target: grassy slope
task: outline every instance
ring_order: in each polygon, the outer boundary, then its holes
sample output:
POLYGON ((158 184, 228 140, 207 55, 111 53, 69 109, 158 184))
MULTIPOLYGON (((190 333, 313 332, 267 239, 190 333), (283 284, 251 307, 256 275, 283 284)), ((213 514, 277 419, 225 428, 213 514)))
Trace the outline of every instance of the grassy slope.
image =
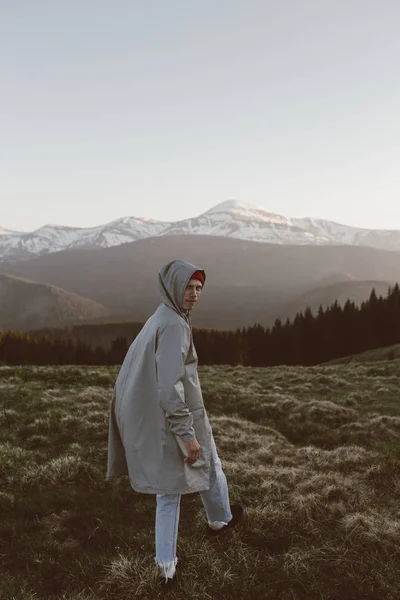
POLYGON ((400 359, 400 344, 396 344, 366 351, 365 352, 336 359, 335 359, 324 364, 328 365, 334 365, 354 363, 375 362, 391 360, 396 359, 400 359))
MULTIPOLYGON (((183 497, 178 546, 181 573, 179 590, 169 596, 178 600, 197 599, 362 600, 397 600, 400 596, 400 536, 399 507, 400 485, 400 406, 398 398, 400 361, 325 367, 256 369, 237 367, 205 367, 199 371, 219 452, 229 481, 231 499, 246 505, 245 522, 237 529, 213 540, 204 537, 204 514, 198 494, 183 497)), ((0 367, 0 520, 1 538, 0 600, 95 600, 157 599, 153 561, 155 497, 133 493, 126 479, 105 481, 108 405, 117 368, 56 367, 28 368, 0 367)))

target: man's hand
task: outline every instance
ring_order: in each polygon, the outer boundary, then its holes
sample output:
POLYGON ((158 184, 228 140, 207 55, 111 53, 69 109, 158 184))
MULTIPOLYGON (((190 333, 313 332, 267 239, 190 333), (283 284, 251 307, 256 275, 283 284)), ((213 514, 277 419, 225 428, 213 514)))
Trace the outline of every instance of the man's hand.
POLYGON ((188 464, 192 464, 197 461, 200 455, 200 446, 197 440, 195 439, 191 441, 186 443, 185 444, 186 450, 187 448, 188 456, 183 460, 188 464))

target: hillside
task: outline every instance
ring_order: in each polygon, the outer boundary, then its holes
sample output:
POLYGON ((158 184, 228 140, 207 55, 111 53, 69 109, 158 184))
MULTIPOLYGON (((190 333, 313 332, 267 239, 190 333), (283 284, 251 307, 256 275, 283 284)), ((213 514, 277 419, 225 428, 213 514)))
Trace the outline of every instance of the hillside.
POLYGON ((107 309, 94 301, 51 285, 43 284, 13 276, 0 274, 0 330, 10 329, 20 331, 45 327, 55 327, 84 320, 90 320, 102 317, 106 317, 108 313, 107 309))
POLYGON ((394 360, 400 360, 400 343, 388 346, 366 351, 362 353, 344 357, 327 362, 326 365, 338 365, 342 364, 375 362, 394 360))
POLYGON ((282 308, 281 318, 288 318, 293 319, 298 312, 304 312, 307 307, 310 307, 314 315, 317 314, 319 307, 327 308, 336 301, 343 307, 348 299, 357 306, 369 298, 372 289, 375 289, 376 295, 386 297, 391 284, 387 282, 374 280, 366 281, 340 281, 319 287, 305 292, 282 308))
POLYGON ((257 322, 268 325, 282 312, 282 308, 301 295, 317 288, 329 277, 342 277, 340 273, 347 273, 352 280, 396 283, 400 278, 400 261, 397 253, 356 246, 297 246, 266 244, 212 236, 188 235, 173 235, 149 238, 111 248, 94 250, 73 250, 54 253, 34 259, 3 265, 1 271, 57 286, 93 300, 107 307, 114 318, 132 321, 145 321, 159 302, 157 274, 162 265, 177 258, 183 258, 207 270, 207 280, 200 303, 193 315, 193 323, 200 326, 225 328, 251 325, 257 322))
MULTIPOLYGON (((198 371, 217 449, 228 481, 231 503, 241 503, 245 509, 244 520, 233 530, 211 539, 205 533, 206 520, 199 494, 190 494, 182 497, 178 544, 179 587, 169 597, 174 600, 398 600, 400 596, 399 453, 400 407, 398 400, 400 362, 305 368, 254 369, 239 367, 204 367, 198 371)), ((0 367, 0 378, 6 392, 0 414, 0 470, 2 481, 0 496, 0 531, 3 542, 0 570, 0 597, 5 600, 154 600, 161 598, 154 562, 155 496, 134 493, 126 477, 105 481, 110 398, 118 367, 0 367)))

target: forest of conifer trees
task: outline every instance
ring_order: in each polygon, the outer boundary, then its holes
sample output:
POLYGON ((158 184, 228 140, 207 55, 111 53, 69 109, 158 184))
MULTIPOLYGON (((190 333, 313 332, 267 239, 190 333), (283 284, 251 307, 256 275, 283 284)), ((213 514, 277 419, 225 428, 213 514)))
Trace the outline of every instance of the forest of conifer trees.
MULTIPOLYGON (((314 365, 345 356, 384 346, 400 343, 400 289, 397 283, 385 297, 379 296, 372 290, 369 299, 358 306, 348 300, 343 307, 336 302, 324 310, 321 306, 315 316, 308 307, 304 312, 298 313, 294 319, 283 322, 277 319, 272 327, 266 328, 259 324, 236 330, 221 330, 194 328, 193 334, 200 365, 220 364, 252 366, 297 365, 314 365)), ((61 365, 65 364, 88 365, 114 365, 122 362, 129 346, 140 329, 140 324, 131 324, 129 336, 117 336, 106 350, 101 344, 91 344, 89 333, 86 340, 76 339, 70 334, 58 335, 34 335, 8 331, 0 332, 0 362, 7 365, 61 365)), ((86 332, 96 326, 86 326, 86 332)), ((94 338, 98 341, 98 330, 94 338)))

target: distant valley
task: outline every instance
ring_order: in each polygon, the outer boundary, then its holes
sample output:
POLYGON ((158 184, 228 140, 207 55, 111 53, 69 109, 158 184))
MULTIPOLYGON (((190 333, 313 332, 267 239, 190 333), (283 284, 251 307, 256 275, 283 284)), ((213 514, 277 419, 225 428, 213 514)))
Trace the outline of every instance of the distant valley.
MULTIPOLYGON (((177 258, 183 258, 207 270, 207 280, 200 303, 193 314, 193 325, 206 327, 233 328, 255 324, 271 325, 276 318, 292 317, 309 304, 316 311, 320 303, 326 306, 338 299, 343 303, 348 296, 357 303, 367 299, 373 286, 384 295, 389 287, 400 280, 400 260, 397 252, 358 246, 332 245, 303 245, 265 244, 226 237, 176 234, 169 236, 157 236, 109 248, 68 250, 16 262, 2 263, 0 270, 3 274, 20 277, 77 295, 86 306, 91 301, 91 310, 85 315, 79 308, 74 316, 71 312, 64 319, 69 322, 94 321, 146 321, 159 302, 157 274, 162 265, 177 258)), ((37 312, 42 327, 53 320, 45 316, 53 312, 39 304, 32 304, 32 297, 24 291, 23 296, 33 312, 37 312)), ((22 289, 14 288, 15 324, 23 313, 21 302, 22 289)), ((59 317, 57 326, 62 326, 63 317, 59 317)))

